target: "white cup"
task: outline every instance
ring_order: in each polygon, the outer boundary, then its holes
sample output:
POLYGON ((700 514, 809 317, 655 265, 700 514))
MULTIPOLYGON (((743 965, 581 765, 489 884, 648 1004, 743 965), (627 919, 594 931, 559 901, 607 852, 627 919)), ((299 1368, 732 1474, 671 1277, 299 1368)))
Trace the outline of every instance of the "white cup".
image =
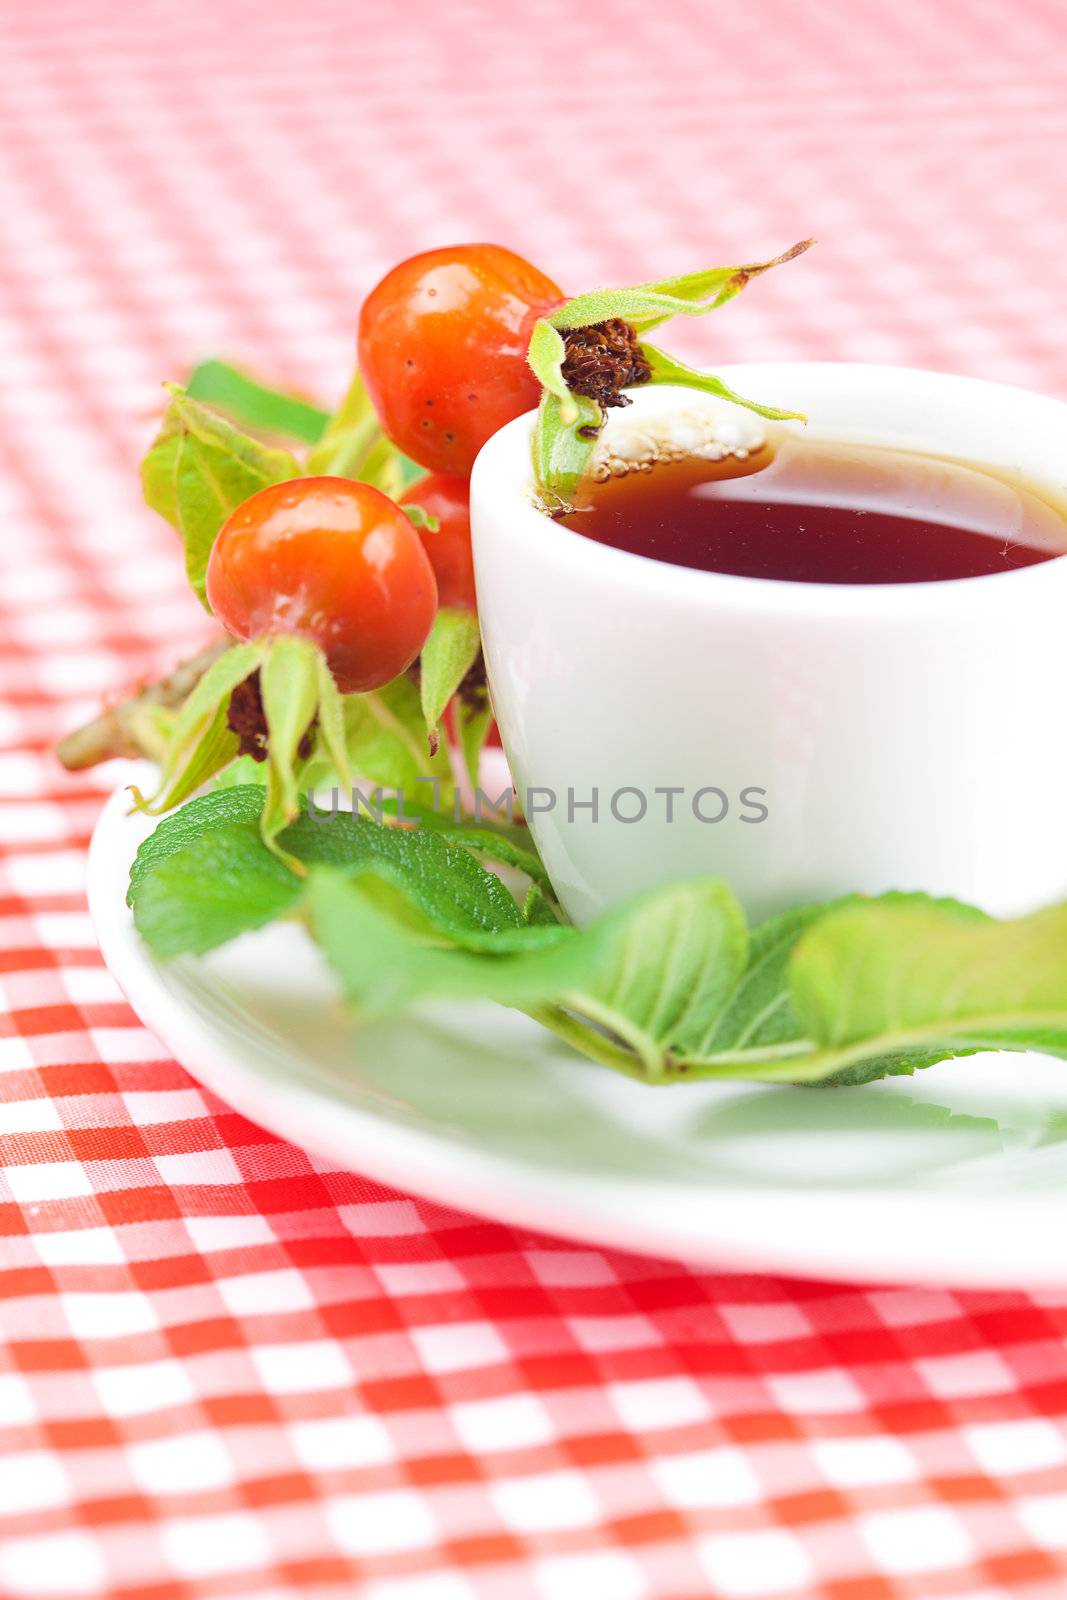
MULTIPOLYGON (((1059 559, 991 576, 916 584, 840 585, 753 579, 678 567, 600 545, 552 521, 532 503, 531 414, 502 428, 480 452, 472 478, 472 522, 477 586, 491 692, 508 759, 540 852, 567 912, 581 922, 633 891, 701 873, 728 881, 752 917, 853 891, 917 890, 969 900, 998 915, 1018 914, 1067 895, 1067 560, 1059 559)), ((839 439, 901 445, 1022 472, 1067 504, 1067 404, 1015 388, 934 372, 848 364, 788 363, 735 366, 720 374, 742 392, 808 415, 812 427, 839 439)), ((665 410, 691 411, 695 397, 678 389, 637 390, 633 408, 612 416, 615 429, 665 410)))

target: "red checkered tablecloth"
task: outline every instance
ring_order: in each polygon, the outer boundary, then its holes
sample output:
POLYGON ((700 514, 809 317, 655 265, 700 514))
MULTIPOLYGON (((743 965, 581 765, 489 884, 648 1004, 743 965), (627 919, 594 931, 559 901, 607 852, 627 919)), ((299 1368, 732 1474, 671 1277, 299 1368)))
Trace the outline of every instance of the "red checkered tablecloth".
POLYGON ((1067 392, 1064 12, 1053 0, 900 0, 895 4, 601 0, 407 7, 329 0, 300 5, 0 0, 0 1114, 0 1597, 102 1596, 167 1600, 686 1600, 814 1596, 819 1600, 1062 1600, 1067 1559, 1067 1297, 851 1289, 713 1274, 559 1243, 462 1216, 331 1169, 247 1123, 194 1083, 138 1023, 103 966, 84 909, 85 846, 110 775, 61 776, 48 744, 134 675, 165 663, 203 631, 168 532, 140 506, 135 465, 160 403, 159 381, 221 352, 329 399, 343 387, 360 295, 392 260, 435 243, 486 236, 530 253, 567 286, 634 280, 821 237, 819 251, 755 287, 722 318, 675 329, 675 346, 695 359, 808 356, 926 364, 1067 392))

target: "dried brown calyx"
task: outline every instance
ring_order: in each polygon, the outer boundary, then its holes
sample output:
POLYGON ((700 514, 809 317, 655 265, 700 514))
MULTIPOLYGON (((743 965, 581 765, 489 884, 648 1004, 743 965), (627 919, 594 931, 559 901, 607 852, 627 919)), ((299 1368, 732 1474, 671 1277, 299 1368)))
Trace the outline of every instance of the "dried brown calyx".
MULTIPOLYGON (((262 699, 260 673, 257 669, 232 690, 227 715, 227 725, 239 738, 239 755, 248 755, 258 761, 266 761, 268 752, 268 727, 262 699)), ((305 761, 311 753, 314 722, 303 735, 298 748, 298 757, 305 761)))
POLYGON ((635 329, 620 317, 567 330, 563 334, 566 353, 561 370, 564 381, 572 392, 594 399, 604 408, 630 405, 630 398, 622 392, 626 387, 648 383, 652 371, 641 349, 635 329))
POLYGON ((460 684, 457 693, 462 704, 471 710, 478 710, 484 704, 488 690, 486 668, 483 653, 480 649, 460 684))

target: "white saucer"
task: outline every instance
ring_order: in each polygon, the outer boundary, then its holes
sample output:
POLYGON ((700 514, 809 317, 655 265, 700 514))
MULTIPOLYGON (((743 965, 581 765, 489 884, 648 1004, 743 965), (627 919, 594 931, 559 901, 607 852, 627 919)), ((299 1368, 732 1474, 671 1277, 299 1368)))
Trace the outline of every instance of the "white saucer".
POLYGON ((105 959, 138 1015, 191 1073, 249 1118, 331 1162, 449 1205, 528 1228, 729 1270, 767 1271, 832 1279, 995 1287, 1067 1286, 1067 1064, 1039 1056, 987 1055, 931 1068, 915 1077, 849 1090, 700 1084, 648 1089, 578 1057, 524 1016, 492 1006, 426 1010, 398 1021, 357 1029, 318 953, 299 927, 284 923, 244 937, 207 958, 158 963, 136 934, 124 901, 129 861, 152 824, 128 815, 124 788, 112 796, 96 828, 90 855, 89 903, 105 959))

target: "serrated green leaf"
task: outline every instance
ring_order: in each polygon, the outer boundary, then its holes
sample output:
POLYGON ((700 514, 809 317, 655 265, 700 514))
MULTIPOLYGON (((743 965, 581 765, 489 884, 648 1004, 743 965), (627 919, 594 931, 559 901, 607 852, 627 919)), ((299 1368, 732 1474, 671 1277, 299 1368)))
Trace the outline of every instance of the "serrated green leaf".
POLYGON ((599 923, 600 936, 609 955, 598 972, 595 985, 567 1004, 627 1041, 637 1053, 651 1078, 665 1072, 667 1054, 685 1055, 689 1045, 707 1035, 745 970, 749 937, 741 908, 727 886, 715 880, 697 879, 636 897, 617 913, 610 913, 599 923))
MULTIPOLYGON (((136 928, 156 955, 165 960, 184 953, 202 954, 292 911, 300 900, 303 884, 281 857, 265 848, 256 822, 234 822, 204 831, 176 850, 160 851, 156 859, 143 864, 129 890, 136 928)), ((255 790, 262 803, 263 789, 255 790)))
POLYGON ((581 939, 574 929, 524 926, 512 931, 512 939, 536 940, 532 948, 492 952, 438 945, 398 917, 393 903, 378 892, 380 885, 366 878, 318 867, 310 872, 306 905, 311 930, 344 986, 348 998, 361 1016, 384 1015, 426 998, 489 998, 510 1006, 534 1003, 585 973, 587 962, 579 948, 581 939))
POLYGON ((209 359, 199 364, 190 376, 185 391, 188 397, 222 411, 240 427, 312 444, 320 440, 330 420, 329 414, 301 397, 266 386, 231 364, 215 359, 209 359))
POLYGON ((447 836, 451 841, 500 864, 511 867, 523 873, 543 888, 551 888, 547 872, 531 841, 523 845, 514 842, 513 829, 507 833, 484 827, 462 825, 447 830, 447 836))
POLYGON ((937 903, 856 905, 822 918, 799 944, 790 971, 792 1001, 801 1025, 816 1048, 811 1061, 804 1064, 804 1077, 842 1071, 878 1055, 901 1056, 913 1050, 946 1054, 984 1049, 1034 1049, 1067 1057, 1067 904, 1009 921, 975 920, 937 903))
POLYGON ((437 937, 477 947, 514 937, 544 943, 542 935, 524 935, 525 918, 505 885, 466 850, 439 833, 382 826, 366 816, 344 812, 317 814, 304 811, 281 833, 274 853, 264 844, 261 826, 265 798, 263 789, 257 785, 211 792, 164 820, 139 851, 132 868, 128 898, 138 911, 138 927, 157 953, 170 956, 187 950, 200 953, 297 905, 301 878, 286 863, 330 865, 348 872, 374 869, 388 875, 421 923, 437 937), (209 869, 217 881, 210 889, 202 882, 209 869), (279 885, 289 882, 290 894, 282 895, 279 885), (246 897, 242 875, 246 875, 249 891, 246 897))
POLYGON ((194 842, 206 833, 237 824, 258 826, 264 803, 263 788, 248 786, 234 786, 211 792, 192 800, 159 822, 151 835, 141 843, 131 867, 127 903, 131 904, 140 881, 156 870, 163 860, 194 842))
POLYGON ((438 610, 432 629, 423 646, 420 657, 420 701, 426 729, 433 750, 436 744, 441 716, 477 658, 481 647, 481 637, 477 614, 464 608, 443 607, 438 610))
POLYGON ((301 475, 297 459, 288 451, 269 449, 172 385, 172 398, 156 439, 142 463, 142 486, 146 502, 169 522, 182 537, 189 582, 206 608, 205 579, 208 560, 215 538, 232 511, 260 489, 301 475))

